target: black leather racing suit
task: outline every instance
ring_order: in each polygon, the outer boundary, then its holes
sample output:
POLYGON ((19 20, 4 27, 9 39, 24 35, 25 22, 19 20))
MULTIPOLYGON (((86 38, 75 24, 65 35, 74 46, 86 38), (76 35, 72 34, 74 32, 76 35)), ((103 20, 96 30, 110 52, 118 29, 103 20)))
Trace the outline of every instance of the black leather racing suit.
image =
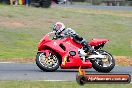
POLYGON ((88 45, 87 41, 83 38, 78 35, 73 29, 69 28, 66 29, 65 29, 60 33, 58 34, 56 31, 55 34, 56 38, 55 36, 56 39, 61 39, 66 37, 71 36, 74 40, 82 45, 84 50, 85 50, 85 53, 90 52, 92 53, 94 51, 92 47, 88 45))

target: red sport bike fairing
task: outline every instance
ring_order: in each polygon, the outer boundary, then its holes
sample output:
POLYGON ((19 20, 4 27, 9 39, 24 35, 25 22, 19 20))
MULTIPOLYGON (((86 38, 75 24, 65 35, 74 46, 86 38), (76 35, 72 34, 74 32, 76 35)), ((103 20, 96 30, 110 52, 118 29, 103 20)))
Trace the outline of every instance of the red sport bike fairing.
POLYGON ((101 72, 109 72, 113 69, 115 65, 115 61, 111 54, 106 51, 100 49, 104 48, 103 47, 105 43, 109 41, 108 39, 91 39, 93 40, 89 41, 89 45, 94 48, 95 52, 93 55, 90 55, 86 56, 86 54, 83 49, 81 44, 78 43, 74 41, 71 37, 67 37, 62 39, 56 39, 58 40, 53 39, 54 32, 53 34, 53 32, 49 32, 51 33, 46 34, 40 41, 38 45, 38 52, 36 56, 36 63, 39 68, 44 71, 54 71, 58 69, 60 67, 62 69, 78 69, 81 65, 81 68, 87 69, 85 68, 91 68, 93 67, 96 71, 101 72), (52 39, 49 38, 52 36, 52 39))

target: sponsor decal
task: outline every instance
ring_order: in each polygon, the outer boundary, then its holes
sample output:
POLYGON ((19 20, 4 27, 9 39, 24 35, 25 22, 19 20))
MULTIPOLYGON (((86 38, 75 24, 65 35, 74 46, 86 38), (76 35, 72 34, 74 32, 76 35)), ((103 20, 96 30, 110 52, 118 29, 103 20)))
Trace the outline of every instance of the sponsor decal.
POLYGON ((67 60, 67 56, 65 56, 64 59, 65 60, 61 63, 64 65, 65 65, 67 60))

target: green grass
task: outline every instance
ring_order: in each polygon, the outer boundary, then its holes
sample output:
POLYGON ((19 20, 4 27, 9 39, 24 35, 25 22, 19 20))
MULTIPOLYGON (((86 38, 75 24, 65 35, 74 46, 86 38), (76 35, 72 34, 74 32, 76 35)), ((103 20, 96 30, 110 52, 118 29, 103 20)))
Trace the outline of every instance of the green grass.
POLYGON ((52 31, 52 26, 54 22, 59 21, 61 21, 65 23, 67 27, 71 27, 71 28, 75 29, 76 32, 88 40, 92 39, 93 38, 106 38, 110 39, 110 41, 106 46, 104 49, 108 51, 114 55, 123 56, 132 56, 132 12, 130 11, 118 11, 102 10, 84 9, 66 8, 52 7, 48 9, 41 8, 37 8, 20 6, 16 6, 16 7, 0 5, 0 58, 35 58, 35 57, 37 50, 37 45, 42 36, 48 32, 52 31))
POLYGON ((107 88, 105 87, 110 88, 131 88, 132 84, 86 84, 83 86, 81 86, 75 82, 58 82, 44 81, 0 81, 0 88, 107 88))

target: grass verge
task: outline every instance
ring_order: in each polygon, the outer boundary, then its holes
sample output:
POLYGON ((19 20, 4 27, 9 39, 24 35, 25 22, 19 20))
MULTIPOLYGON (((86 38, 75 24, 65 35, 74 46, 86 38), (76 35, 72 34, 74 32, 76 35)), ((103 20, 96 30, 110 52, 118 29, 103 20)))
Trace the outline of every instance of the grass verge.
POLYGON ((110 88, 131 88, 132 84, 87 84, 83 86, 81 86, 75 82, 59 82, 45 81, 0 81, 0 88, 107 88, 105 87, 110 88))

